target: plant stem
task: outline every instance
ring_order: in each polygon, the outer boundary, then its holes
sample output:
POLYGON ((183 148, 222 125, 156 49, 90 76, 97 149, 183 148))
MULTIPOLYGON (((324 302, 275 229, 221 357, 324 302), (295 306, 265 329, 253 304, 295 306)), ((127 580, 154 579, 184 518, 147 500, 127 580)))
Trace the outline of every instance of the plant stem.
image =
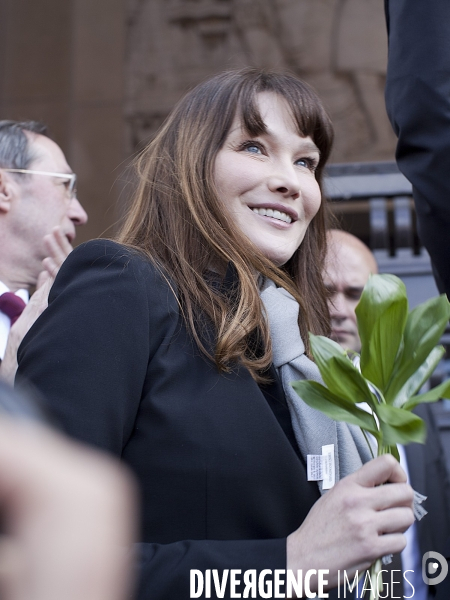
POLYGON ((367 434, 365 430, 361 428, 361 430, 363 434, 369 448, 372 458, 375 458, 373 451, 372 446, 367 436, 367 434))
MULTIPOLYGON (((382 576, 379 575, 382 570, 382 562, 380 557, 373 563, 368 571, 370 584, 370 595, 369 600, 380 600, 383 589, 383 585, 382 576)), ((378 444, 377 456, 380 456, 389 452, 389 448, 382 444, 378 444)), ((372 449, 366 434, 367 433, 362 430, 365 438, 369 446, 373 458, 372 449)), ((366 596, 364 592, 363 597, 366 596)))

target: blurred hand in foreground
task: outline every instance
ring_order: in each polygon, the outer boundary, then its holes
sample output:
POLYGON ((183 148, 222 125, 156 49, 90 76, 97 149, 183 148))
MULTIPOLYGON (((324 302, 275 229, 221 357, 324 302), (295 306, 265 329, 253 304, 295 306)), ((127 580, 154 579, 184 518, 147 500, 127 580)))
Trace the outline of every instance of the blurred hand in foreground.
POLYGON ((136 503, 134 484, 127 472, 117 463, 98 452, 68 440, 45 426, 0 415, 0 508, 4 533, 0 538, 0 597, 4 600, 125 600, 132 591, 131 567, 132 557, 128 547, 134 542, 136 503))

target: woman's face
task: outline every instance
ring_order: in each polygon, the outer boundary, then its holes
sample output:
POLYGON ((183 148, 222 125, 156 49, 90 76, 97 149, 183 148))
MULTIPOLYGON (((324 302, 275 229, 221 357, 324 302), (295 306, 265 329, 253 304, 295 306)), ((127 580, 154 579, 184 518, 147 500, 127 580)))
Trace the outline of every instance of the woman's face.
POLYGON ((217 156, 215 164, 215 183, 220 197, 244 234, 271 260, 279 267, 290 259, 303 240, 307 227, 319 209, 321 201, 321 193, 315 177, 315 169, 319 161, 319 150, 309 137, 302 137, 298 134, 287 104, 283 97, 269 92, 258 94, 257 101, 259 111, 267 129, 267 133, 254 137, 248 135, 242 127, 240 119, 236 119, 224 144, 217 156))

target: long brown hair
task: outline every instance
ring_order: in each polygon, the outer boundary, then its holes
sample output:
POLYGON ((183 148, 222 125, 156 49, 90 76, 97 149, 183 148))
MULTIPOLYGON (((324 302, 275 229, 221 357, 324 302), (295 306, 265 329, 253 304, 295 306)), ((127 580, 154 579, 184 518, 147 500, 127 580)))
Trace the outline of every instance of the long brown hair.
POLYGON ((200 349, 215 362, 220 371, 228 372, 233 365, 240 363, 246 366, 257 381, 264 381, 264 370, 271 364, 271 347, 268 327, 259 296, 255 271, 270 278, 290 292, 300 304, 299 327, 308 352, 308 331, 318 334, 327 334, 329 328, 326 295, 322 280, 322 271, 326 249, 326 203, 322 202, 318 212, 310 224, 300 247, 282 268, 278 268, 258 250, 233 222, 219 198, 214 185, 215 159, 229 132, 235 116, 239 116, 245 129, 254 137, 267 131, 255 101, 256 94, 267 91, 279 94, 287 101, 300 135, 310 136, 320 150, 320 162, 315 173, 320 186, 324 165, 330 153, 333 135, 331 123, 319 99, 310 87, 290 74, 253 69, 222 73, 197 86, 179 102, 155 138, 135 161, 140 181, 132 205, 118 238, 119 242, 143 251, 175 286, 185 320, 200 349), (234 274, 232 290, 217 285, 205 276, 212 265, 223 274, 231 269, 234 274), (206 342, 205 329, 212 323, 215 336, 212 347, 206 342))

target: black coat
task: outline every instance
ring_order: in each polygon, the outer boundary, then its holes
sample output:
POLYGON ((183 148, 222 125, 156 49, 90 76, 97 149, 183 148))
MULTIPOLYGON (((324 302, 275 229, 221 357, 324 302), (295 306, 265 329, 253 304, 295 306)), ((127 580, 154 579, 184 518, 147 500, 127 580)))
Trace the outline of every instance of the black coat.
MULTIPOLYGON (((411 484, 413 488, 428 497, 423 506, 427 509, 428 513, 417 525, 418 542, 421 555, 429 551, 439 552, 450 559, 450 496, 449 481, 443 449, 440 441, 439 434, 430 406, 425 404, 417 407, 414 412, 425 421, 427 428, 427 437, 425 445, 413 443, 405 447, 411 484)), ((436 594, 439 600, 447 600, 450 596, 450 574, 446 580, 437 586, 432 586, 430 592, 433 598, 436 594)))
POLYGON ((385 0, 389 42, 388 64, 386 88, 386 104, 389 117, 398 138, 396 158, 400 169, 412 184, 420 237, 428 251, 438 275, 437 281, 439 289, 450 297, 450 246, 448 239, 450 228, 450 18, 450 2, 446 0, 385 0))
POLYGON ((63 264, 50 294, 49 306, 24 339, 19 352, 19 377, 26 377, 47 399, 52 415, 68 434, 122 458, 136 474, 142 493, 142 529, 143 575, 140 597, 153 600, 189 598, 189 569, 284 569, 286 565, 285 537, 299 526, 319 494, 316 483, 306 481, 304 465, 281 425, 290 429, 288 410, 278 381, 266 389, 266 397, 245 368, 237 368, 228 375, 220 375, 213 363, 201 354, 186 330, 175 295, 162 274, 147 260, 112 241, 96 240, 78 247, 63 264))

